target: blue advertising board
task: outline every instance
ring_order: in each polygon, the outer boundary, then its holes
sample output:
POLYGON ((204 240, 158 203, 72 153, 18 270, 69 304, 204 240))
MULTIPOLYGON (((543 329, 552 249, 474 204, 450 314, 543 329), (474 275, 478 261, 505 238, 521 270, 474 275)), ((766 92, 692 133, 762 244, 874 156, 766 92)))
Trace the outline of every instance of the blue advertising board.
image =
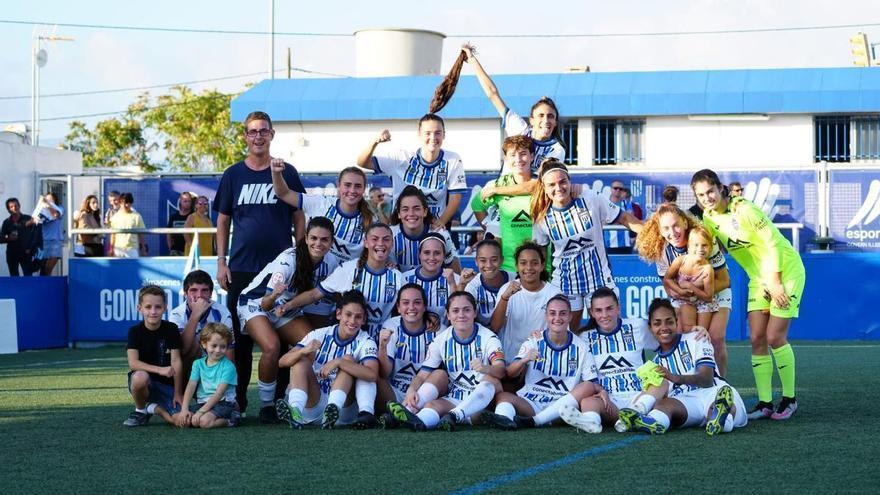
POLYGON ((835 249, 851 251, 880 251, 880 169, 867 169, 830 170, 830 192, 829 227, 831 237, 835 240, 835 249))

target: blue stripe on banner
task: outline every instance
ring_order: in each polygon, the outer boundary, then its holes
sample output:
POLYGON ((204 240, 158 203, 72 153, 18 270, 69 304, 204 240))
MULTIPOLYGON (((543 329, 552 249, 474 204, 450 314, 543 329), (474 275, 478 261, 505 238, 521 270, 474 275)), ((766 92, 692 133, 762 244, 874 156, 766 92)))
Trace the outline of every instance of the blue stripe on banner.
POLYGON ((456 495, 466 495, 482 493, 541 473, 606 453, 649 438, 648 436, 633 436, 628 438, 586 450, 549 462, 537 465, 518 471, 487 480, 487 481, 451 492, 456 495))

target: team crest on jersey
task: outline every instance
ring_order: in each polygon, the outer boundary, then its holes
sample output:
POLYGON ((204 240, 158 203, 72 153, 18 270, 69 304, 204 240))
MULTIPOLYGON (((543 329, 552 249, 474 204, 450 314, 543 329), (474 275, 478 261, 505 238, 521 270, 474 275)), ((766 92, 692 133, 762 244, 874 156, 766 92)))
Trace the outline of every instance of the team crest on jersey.
POLYGON ((623 333, 623 339, 625 346, 629 346, 630 347, 634 346, 634 338, 631 329, 626 329, 623 333))
POLYGON ((587 229, 591 226, 591 218, 590 211, 586 208, 581 208, 578 212, 578 217, 584 224, 587 229))
POLYGON ((685 345, 681 353, 681 358, 682 362, 687 369, 693 368, 693 360, 689 350, 685 345))
POLYGON ((577 356, 570 356, 568 360, 568 367, 571 368, 576 368, 578 365, 578 361, 577 356))
POLYGON ((392 282, 388 282, 386 285, 385 290, 385 301, 392 300, 395 298, 396 289, 396 285, 392 282))

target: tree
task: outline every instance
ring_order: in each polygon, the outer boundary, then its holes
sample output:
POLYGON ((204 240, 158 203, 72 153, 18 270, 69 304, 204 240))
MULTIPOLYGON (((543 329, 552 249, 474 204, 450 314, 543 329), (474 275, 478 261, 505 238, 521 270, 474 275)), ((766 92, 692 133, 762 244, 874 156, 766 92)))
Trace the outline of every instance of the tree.
POLYGON ((65 137, 64 148, 83 153, 83 167, 112 167, 135 166, 147 171, 151 171, 157 169, 150 163, 149 152, 156 147, 149 145, 144 137, 144 131, 142 123, 132 112, 131 106, 126 114, 118 118, 110 118, 97 123, 94 130, 90 130, 82 121, 75 121, 70 124, 70 133, 65 137))
POLYGON ((174 86, 170 94, 159 96, 154 106, 148 106, 146 94, 134 105, 136 113, 143 118, 146 127, 156 132, 161 148, 166 152, 166 160, 173 168, 190 171, 215 171, 242 160, 246 155, 243 124, 230 121, 230 103, 232 96, 209 89, 197 95, 185 86, 174 86))
POLYGON ((148 93, 142 93, 121 117, 108 119, 98 122, 92 131, 81 120, 70 123, 70 133, 65 137, 64 148, 82 152, 84 167, 107 167, 136 166, 148 172, 166 168, 187 171, 215 171, 242 160, 246 155, 243 124, 230 122, 230 101, 232 96, 209 89, 197 95, 185 86, 174 86, 168 95, 159 96, 153 104, 148 93), (161 149, 164 153, 164 164, 158 164, 154 153, 161 149))

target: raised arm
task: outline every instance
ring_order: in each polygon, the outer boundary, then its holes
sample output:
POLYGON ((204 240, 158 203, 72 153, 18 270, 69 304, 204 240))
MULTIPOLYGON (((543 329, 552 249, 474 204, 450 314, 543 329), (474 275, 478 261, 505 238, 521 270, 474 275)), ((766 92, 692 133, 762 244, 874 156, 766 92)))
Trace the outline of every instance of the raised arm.
POLYGON ((621 215, 616 219, 614 223, 625 226, 631 231, 637 234, 641 232, 644 222, 640 220, 630 213, 625 211, 623 211, 621 215))
POLYGON ((357 165, 362 168, 370 170, 374 170, 374 168, 372 160, 373 154, 377 145, 391 140, 391 134, 386 128, 367 146, 362 151, 358 156, 357 161, 357 165))
POLYGON ((467 61, 474 69, 475 74, 484 92, 499 114, 503 118, 507 110, 507 106, 501 97, 499 92, 496 86, 488 74, 484 69, 476 57, 474 50, 471 46, 466 44, 461 48, 467 56, 467 61))
POLYGON ((286 166, 283 159, 273 158, 270 162, 270 166, 272 174, 272 181, 274 192, 279 199, 296 208, 300 208, 300 194, 294 191, 290 190, 282 174, 286 166))

